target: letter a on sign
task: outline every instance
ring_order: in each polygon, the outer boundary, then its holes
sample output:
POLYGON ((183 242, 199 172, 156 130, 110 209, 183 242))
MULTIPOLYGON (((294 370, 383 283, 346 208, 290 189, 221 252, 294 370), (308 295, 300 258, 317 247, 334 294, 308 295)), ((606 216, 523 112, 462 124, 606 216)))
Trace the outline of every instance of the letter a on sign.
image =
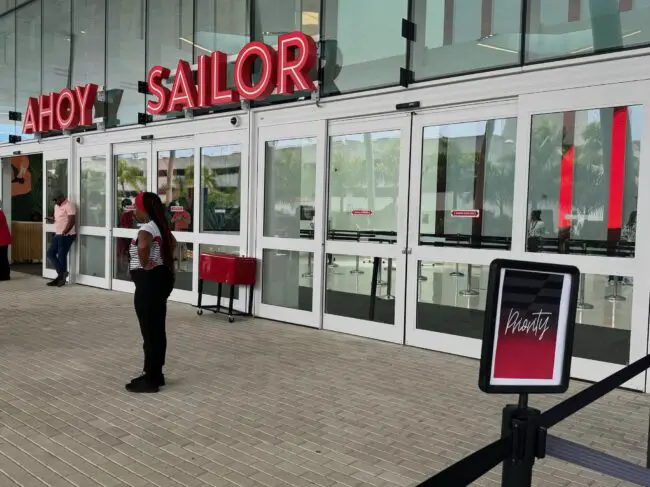
POLYGON ((25 134, 33 134, 38 132, 39 108, 38 99, 34 97, 30 97, 28 101, 27 108, 22 131, 25 134))

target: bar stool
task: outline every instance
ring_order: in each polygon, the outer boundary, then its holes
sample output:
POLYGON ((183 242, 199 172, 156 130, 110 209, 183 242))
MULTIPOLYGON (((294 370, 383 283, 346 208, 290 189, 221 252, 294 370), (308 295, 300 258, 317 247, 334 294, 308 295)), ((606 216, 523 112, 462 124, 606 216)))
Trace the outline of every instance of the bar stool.
POLYGON ((466 288, 466 289, 460 291, 459 294, 466 297, 471 297, 479 295, 479 291, 472 289, 471 285, 472 273, 472 265, 468 263, 468 271, 466 283, 467 283, 466 288))

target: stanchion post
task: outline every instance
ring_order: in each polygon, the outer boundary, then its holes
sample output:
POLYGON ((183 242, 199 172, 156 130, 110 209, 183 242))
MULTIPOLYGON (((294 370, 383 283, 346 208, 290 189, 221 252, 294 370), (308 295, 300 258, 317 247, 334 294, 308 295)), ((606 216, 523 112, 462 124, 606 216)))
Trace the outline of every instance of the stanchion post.
POLYGON ((520 394, 518 405, 508 405, 503 409, 502 424, 502 438, 511 434, 513 439, 513 449, 512 456, 504 461, 502 471, 502 487, 532 487, 533 468, 536 456, 543 457, 546 437, 540 437, 537 418, 542 414, 539 410, 528 407, 528 394, 520 394))

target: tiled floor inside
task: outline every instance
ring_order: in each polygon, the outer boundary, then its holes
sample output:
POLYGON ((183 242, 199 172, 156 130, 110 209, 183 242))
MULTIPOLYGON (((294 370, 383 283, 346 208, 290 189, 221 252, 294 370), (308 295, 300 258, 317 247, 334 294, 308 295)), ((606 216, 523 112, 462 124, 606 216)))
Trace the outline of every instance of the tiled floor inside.
MULTIPOLYGON (((240 320, 232 324, 211 314, 199 318, 190 306, 169 303, 168 385, 159 395, 133 396, 123 390, 123 384, 141 369, 141 344, 130 295, 78 286, 55 289, 45 287, 43 279, 15 273, 12 282, 0 283, 0 486, 152 487, 263 486, 414 486, 438 470, 498 437, 501 408, 511 397, 487 396, 477 391, 477 362, 459 357, 261 320, 240 320)), ((650 401, 646 395, 618 390, 556 427, 554 433, 640 463, 645 461, 650 401)), ((536 464, 535 483, 544 486, 621 486, 626 484, 549 458, 536 464)), ((530 403, 544 410, 562 398, 536 396, 530 403)), ((476 485, 500 485, 500 474, 496 468, 476 485)), ((574 381, 572 393, 585 386, 574 381)))

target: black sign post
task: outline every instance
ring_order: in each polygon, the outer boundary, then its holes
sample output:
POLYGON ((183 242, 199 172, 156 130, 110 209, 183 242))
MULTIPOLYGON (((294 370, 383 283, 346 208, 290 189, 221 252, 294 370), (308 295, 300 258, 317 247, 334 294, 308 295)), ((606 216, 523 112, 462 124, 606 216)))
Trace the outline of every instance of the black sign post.
POLYGON ((540 411, 528 406, 528 393, 562 393, 568 390, 580 273, 576 267, 560 265, 496 259, 490 267, 479 378, 479 388, 486 393, 519 393, 519 403, 506 406, 503 411, 502 424, 502 437, 513 435, 512 456, 503 462, 502 487, 525 487, 531 485, 535 459, 545 457, 546 431, 539 427, 540 411))

